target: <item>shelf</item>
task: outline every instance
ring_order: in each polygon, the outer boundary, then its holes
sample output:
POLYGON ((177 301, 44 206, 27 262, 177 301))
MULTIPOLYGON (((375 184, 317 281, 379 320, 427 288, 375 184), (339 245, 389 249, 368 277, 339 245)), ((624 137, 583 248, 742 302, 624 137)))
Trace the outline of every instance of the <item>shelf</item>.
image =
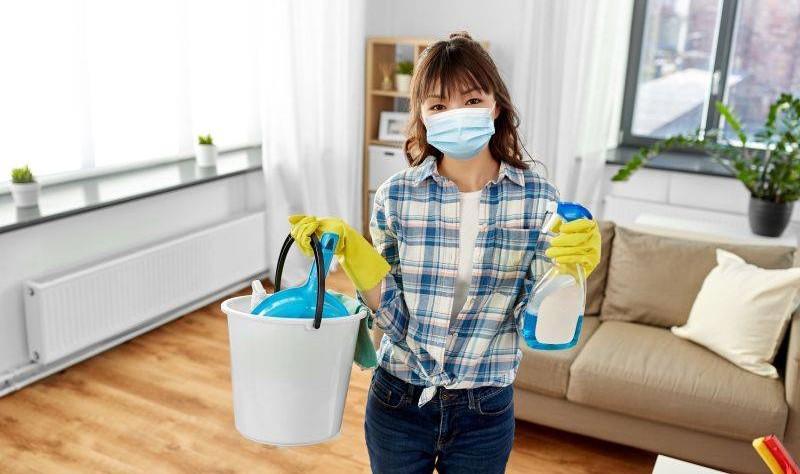
MULTIPOLYGON (((731 172, 712 158, 702 153, 681 151, 667 151, 656 156, 642 167, 648 168, 725 177, 734 177, 731 172)), ((606 151, 606 164, 625 166, 639 151, 639 148, 625 145, 606 151)))
POLYGON ((185 158, 174 161, 132 168, 103 175, 91 176, 42 187, 38 206, 19 208, 15 206, 11 194, 0 195, 0 234, 55 220, 135 201, 193 186, 246 173, 260 170, 262 165, 261 145, 220 152, 216 167, 198 168, 195 158, 185 158))
POLYGON ((401 92, 394 90, 378 90, 374 89, 369 92, 374 95, 389 97, 402 98, 410 99, 410 92, 401 92))
POLYGON ((426 46, 437 41, 437 39, 433 38, 400 37, 371 37, 368 41, 373 44, 380 45, 388 45, 392 46, 399 45, 426 46))
POLYGON ((371 139, 368 141, 369 145, 374 145, 391 147, 400 148, 402 147, 404 142, 386 141, 375 139, 371 139))

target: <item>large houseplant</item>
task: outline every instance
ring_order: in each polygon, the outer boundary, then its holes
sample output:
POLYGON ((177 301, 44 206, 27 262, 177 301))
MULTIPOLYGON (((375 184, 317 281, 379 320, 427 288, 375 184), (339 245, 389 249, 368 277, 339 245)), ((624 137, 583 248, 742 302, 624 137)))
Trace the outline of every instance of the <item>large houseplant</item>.
POLYGON ((750 193, 749 218, 751 229, 755 234, 774 237, 780 236, 788 225, 794 203, 800 196, 800 151, 797 146, 800 135, 800 99, 790 94, 783 94, 771 105, 763 128, 749 141, 735 113, 719 101, 715 105, 727 125, 736 137, 735 141, 724 137, 722 129, 716 129, 672 136, 640 149, 638 153, 612 177, 612 181, 625 181, 634 172, 659 153, 674 148, 692 148, 704 151, 741 181, 750 193))

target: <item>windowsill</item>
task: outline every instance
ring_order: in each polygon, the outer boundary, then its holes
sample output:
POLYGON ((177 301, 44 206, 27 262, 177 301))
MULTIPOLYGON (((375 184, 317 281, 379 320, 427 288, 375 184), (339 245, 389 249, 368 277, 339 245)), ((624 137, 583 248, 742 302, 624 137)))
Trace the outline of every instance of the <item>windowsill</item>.
POLYGON ((216 167, 200 168, 192 158, 162 164, 152 165, 105 175, 78 179, 62 183, 42 186, 38 207, 17 208, 10 193, 0 194, 0 233, 6 232, 118 204, 261 169, 261 146, 254 146, 220 153, 216 167))
MULTIPOLYGON (((670 151, 661 154, 655 157, 642 167, 646 168, 715 176, 720 177, 734 177, 730 171, 718 163, 712 158, 704 154, 685 152, 676 152, 670 151)), ((620 147, 608 150, 606 154, 606 164, 623 165, 627 164, 640 148, 627 146, 620 146, 620 147)))

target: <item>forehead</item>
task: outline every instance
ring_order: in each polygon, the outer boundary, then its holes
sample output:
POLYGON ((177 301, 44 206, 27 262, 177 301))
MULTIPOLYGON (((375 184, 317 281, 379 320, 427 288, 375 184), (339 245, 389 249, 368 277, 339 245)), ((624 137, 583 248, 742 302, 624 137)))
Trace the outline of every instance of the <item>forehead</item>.
POLYGON ((436 81, 422 97, 423 100, 429 100, 438 99, 447 100, 451 98, 457 98, 469 95, 472 96, 488 96, 492 92, 484 90, 481 86, 465 84, 456 85, 442 89, 442 86, 436 81))
POLYGON ((492 93, 487 85, 482 84, 469 72, 461 70, 462 71, 442 71, 438 74, 427 74, 423 76, 420 84, 422 93, 421 95, 423 100, 458 98, 465 95, 487 95, 492 93))
POLYGON ((488 93, 478 86, 465 86, 463 87, 454 89, 449 91, 445 89, 443 97, 440 87, 435 87, 423 98, 426 100, 441 99, 445 100, 452 96, 456 98, 468 95, 488 95, 488 93))

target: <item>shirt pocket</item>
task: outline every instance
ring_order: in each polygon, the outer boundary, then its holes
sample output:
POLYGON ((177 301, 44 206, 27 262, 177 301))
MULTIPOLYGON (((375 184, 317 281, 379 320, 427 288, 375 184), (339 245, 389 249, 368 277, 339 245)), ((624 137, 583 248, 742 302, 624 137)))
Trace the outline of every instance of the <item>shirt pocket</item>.
POLYGON ((494 227, 494 232, 489 231, 489 245, 494 248, 491 259, 491 271, 494 277, 494 290, 502 293, 514 295, 518 294, 524 281, 525 274, 533 262, 540 235, 538 228, 518 228, 494 227))

